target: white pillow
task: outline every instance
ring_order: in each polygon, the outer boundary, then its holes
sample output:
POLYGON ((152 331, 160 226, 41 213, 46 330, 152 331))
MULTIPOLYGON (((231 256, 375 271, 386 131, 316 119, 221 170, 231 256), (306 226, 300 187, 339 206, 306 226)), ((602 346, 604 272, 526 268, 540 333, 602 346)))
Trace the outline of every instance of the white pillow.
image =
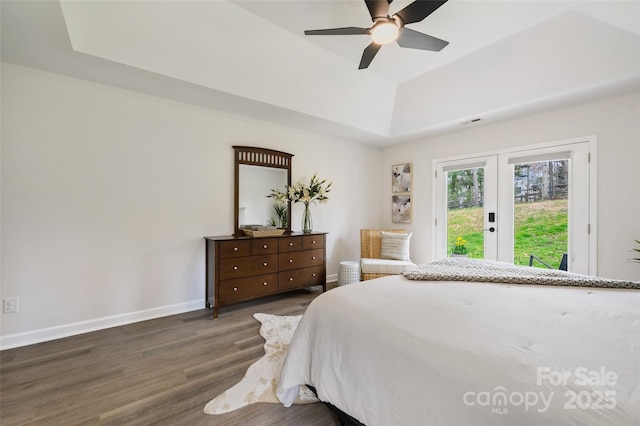
POLYGON ((406 261, 410 261, 410 240, 412 233, 394 233, 381 231, 381 258, 406 261))

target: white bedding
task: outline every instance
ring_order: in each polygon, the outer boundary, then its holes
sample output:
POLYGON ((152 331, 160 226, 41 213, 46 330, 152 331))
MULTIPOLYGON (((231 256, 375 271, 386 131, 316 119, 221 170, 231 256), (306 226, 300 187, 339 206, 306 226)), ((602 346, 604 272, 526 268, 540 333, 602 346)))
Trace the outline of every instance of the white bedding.
POLYGON ((332 289, 316 298, 309 306, 290 344, 277 389, 278 396, 285 406, 290 406, 301 385, 308 384, 315 387, 321 400, 329 402, 367 425, 502 425, 541 424, 631 425, 640 422, 640 290, 456 282, 409 281, 402 276, 392 276, 332 289))

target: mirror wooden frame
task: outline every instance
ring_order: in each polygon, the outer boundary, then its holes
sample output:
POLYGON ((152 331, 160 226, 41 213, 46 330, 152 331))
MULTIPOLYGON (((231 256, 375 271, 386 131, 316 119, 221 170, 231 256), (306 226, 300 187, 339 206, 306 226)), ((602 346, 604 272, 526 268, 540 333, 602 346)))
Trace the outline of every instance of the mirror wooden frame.
MULTIPOLYGON (((239 224, 239 201, 240 165, 248 165, 272 168, 283 169, 287 170, 287 187, 291 186, 291 166, 293 154, 283 152, 269 149, 243 146, 233 146, 235 159, 234 174, 235 183, 234 188, 234 196, 235 200, 234 211, 234 236, 243 236, 245 235, 239 224)), ((291 234, 291 201, 287 202, 287 215, 288 219, 285 234, 291 234)))

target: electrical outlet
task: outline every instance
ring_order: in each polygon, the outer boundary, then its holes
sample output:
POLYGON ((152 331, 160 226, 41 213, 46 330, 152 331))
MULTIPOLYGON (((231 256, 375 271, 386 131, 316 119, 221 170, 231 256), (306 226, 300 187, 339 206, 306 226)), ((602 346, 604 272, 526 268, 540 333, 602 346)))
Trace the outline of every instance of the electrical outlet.
POLYGON ((8 298, 3 300, 3 313, 6 314, 13 313, 17 313, 18 311, 18 298, 8 298))

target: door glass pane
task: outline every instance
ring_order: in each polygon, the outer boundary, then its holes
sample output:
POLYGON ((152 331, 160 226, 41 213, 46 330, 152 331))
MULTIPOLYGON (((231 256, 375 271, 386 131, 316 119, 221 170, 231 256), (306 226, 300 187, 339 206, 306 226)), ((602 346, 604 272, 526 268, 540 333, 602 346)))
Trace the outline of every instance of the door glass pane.
POLYGON ((448 254, 465 254, 469 257, 480 259, 484 258, 484 167, 478 167, 461 170, 446 171, 447 185, 447 238, 448 254))
POLYGON ((555 160, 514 164, 514 263, 518 265, 529 265, 543 268, 560 269, 563 258, 567 253, 568 241, 568 160, 555 160))

